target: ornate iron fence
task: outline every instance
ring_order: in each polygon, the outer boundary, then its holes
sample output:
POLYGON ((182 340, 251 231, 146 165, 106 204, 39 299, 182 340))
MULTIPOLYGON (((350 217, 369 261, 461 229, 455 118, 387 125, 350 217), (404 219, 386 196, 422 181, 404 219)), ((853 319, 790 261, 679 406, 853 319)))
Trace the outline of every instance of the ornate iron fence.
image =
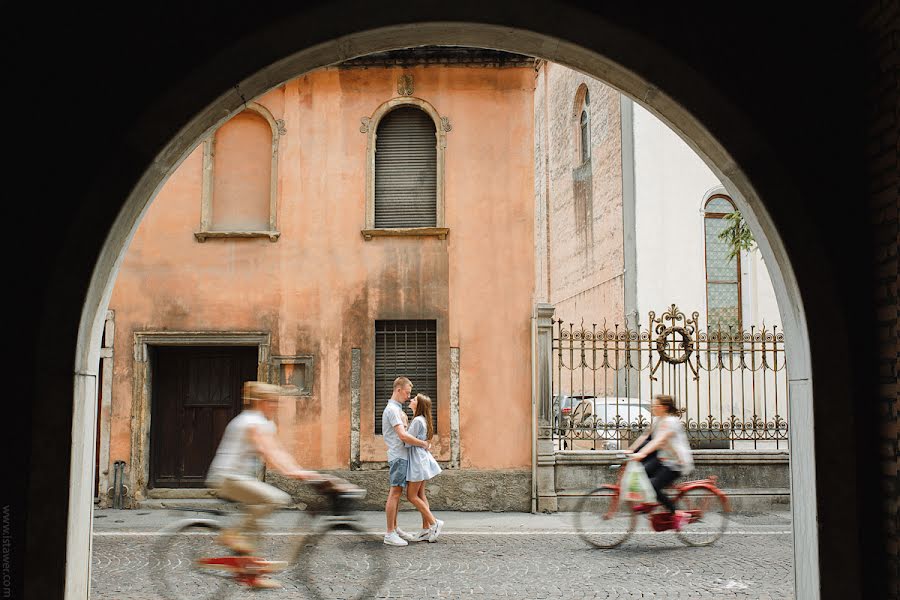
POLYGON ((655 394, 671 394, 684 412, 682 417, 692 448, 726 448, 731 449, 786 448, 788 443, 789 391, 783 333, 775 326, 740 330, 717 328, 711 331, 700 329, 697 311, 687 317, 674 304, 659 316, 650 311, 647 329, 634 329, 577 325, 554 319, 552 341, 552 437, 558 449, 622 450, 652 425, 651 402, 655 394))

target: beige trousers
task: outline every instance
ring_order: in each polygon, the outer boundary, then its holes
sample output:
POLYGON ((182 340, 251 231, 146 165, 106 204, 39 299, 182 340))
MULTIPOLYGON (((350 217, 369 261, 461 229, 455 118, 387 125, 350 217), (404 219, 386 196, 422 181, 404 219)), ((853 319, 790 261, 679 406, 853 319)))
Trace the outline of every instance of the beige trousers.
POLYGON ((280 506, 286 506, 290 504, 292 498, 287 493, 261 481, 248 479, 225 478, 218 490, 218 495, 224 498, 236 501, 242 504, 246 512, 246 517, 242 525, 242 530, 255 534, 259 533, 258 520, 266 517, 274 510, 280 506))

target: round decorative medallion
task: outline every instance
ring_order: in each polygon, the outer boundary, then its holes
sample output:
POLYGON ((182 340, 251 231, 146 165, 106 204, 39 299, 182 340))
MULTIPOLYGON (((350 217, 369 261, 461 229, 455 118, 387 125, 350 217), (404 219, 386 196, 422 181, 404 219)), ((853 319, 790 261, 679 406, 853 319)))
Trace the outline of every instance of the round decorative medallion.
POLYGON ((684 327, 676 326, 672 326, 664 329, 658 336, 656 342, 658 352, 663 360, 671 364, 680 364, 686 362, 692 353, 694 348, 693 340, 684 327), (668 341, 669 334, 677 334, 681 336, 681 341, 668 341), (679 346, 683 351, 679 356, 673 356, 674 352, 678 350, 679 346), (673 354, 669 353, 670 346, 673 354))

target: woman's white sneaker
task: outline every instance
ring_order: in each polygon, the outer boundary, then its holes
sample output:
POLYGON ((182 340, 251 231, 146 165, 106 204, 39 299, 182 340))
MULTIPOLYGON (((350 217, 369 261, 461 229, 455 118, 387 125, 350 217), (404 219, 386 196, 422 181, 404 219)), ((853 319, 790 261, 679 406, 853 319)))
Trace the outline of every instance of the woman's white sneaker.
POLYGON ((385 545, 398 546, 407 546, 408 542, 400 537, 396 530, 385 534, 383 542, 385 545))
POLYGON ((436 519, 435 524, 430 528, 429 533, 427 540, 429 542, 436 542, 441 532, 444 523, 442 520, 436 519))

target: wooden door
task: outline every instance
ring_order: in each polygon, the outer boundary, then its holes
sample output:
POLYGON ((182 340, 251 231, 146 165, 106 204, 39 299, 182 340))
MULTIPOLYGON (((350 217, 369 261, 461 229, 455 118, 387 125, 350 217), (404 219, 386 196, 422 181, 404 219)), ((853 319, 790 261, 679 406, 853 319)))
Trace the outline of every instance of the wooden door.
POLYGON ((152 375, 152 401, 150 439, 150 487, 178 488, 191 487, 204 487, 207 471, 226 426, 242 410, 241 393, 243 382, 257 379, 258 347, 151 347, 152 375))

